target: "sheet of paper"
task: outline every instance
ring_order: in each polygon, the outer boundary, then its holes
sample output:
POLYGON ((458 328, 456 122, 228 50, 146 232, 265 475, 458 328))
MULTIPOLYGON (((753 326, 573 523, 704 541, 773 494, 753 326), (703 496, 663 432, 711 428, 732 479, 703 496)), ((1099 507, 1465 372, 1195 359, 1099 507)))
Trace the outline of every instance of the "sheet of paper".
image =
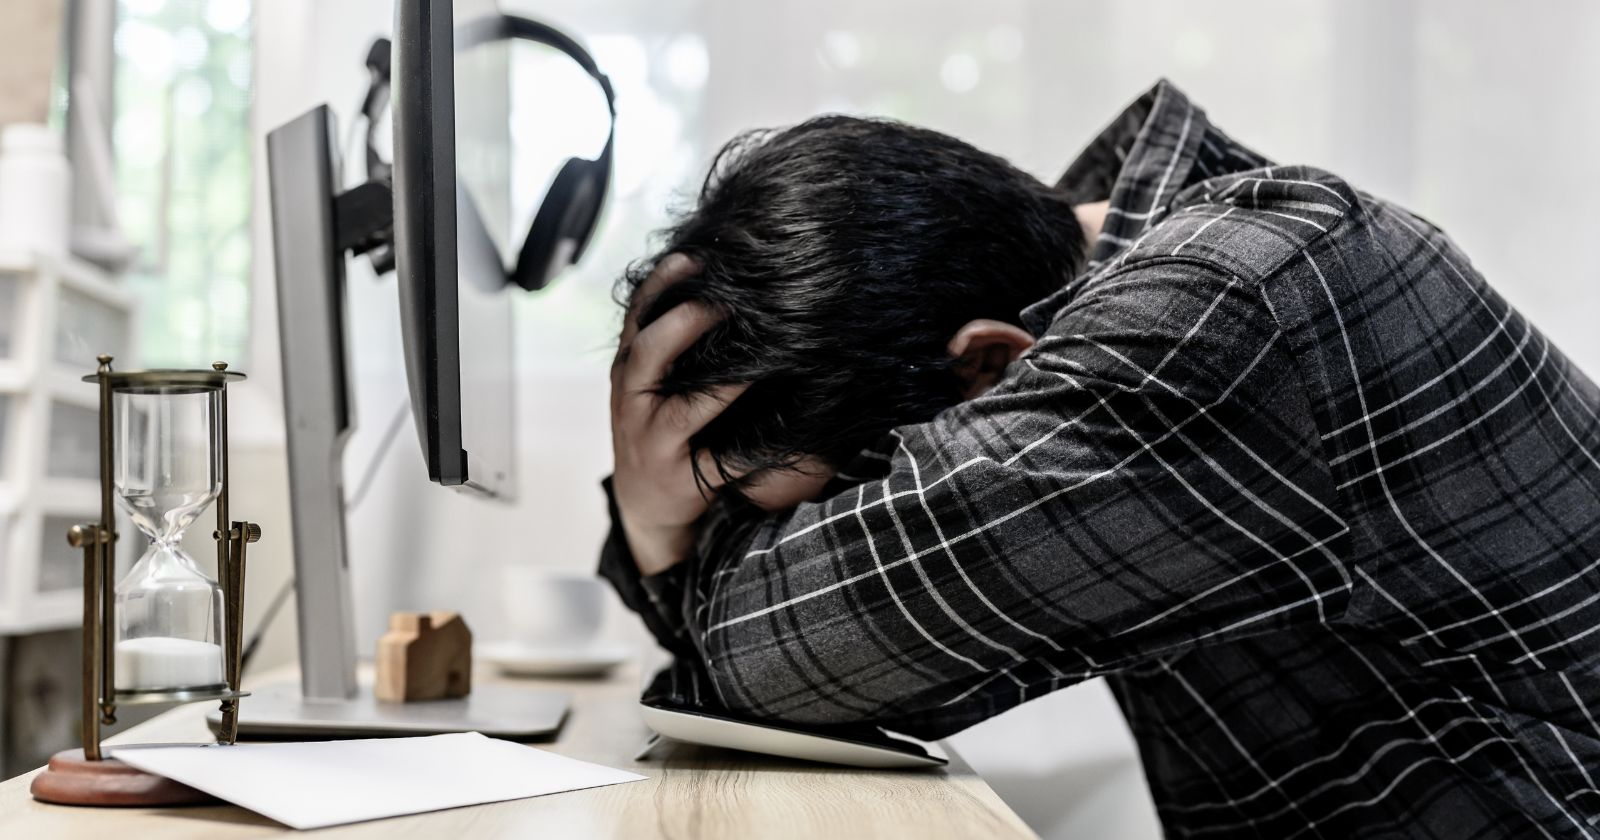
POLYGON ((128 746, 111 749, 112 756, 134 767, 178 781, 297 829, 309 829, 489 802, 496 802, 641 780, 643 776, 472 733, 420 737, 317 742, 222 745, 128 746))

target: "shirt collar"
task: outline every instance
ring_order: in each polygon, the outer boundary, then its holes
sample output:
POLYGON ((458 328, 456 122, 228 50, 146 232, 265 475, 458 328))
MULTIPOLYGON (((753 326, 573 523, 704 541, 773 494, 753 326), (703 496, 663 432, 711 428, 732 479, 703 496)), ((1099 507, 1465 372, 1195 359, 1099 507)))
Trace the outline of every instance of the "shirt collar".
POLYGON ((1136 242, 1139 237, 1164 217, 1174 197, 1193 182, 1228 172, 1266 165, 1265 159, 1237 144, 1209 124, 1205 112, 1165 78, 1133 102, 1098 135, 1071 164, 1056 184, 1075 204, 1109 200, 1109 208, 1101 234, 1091 250, 1086 270, 1062 289, 1023 311, 1023 324, 1036 335, 1042 335, 1058 311, 1065 306, 1085 280, 1136 242))

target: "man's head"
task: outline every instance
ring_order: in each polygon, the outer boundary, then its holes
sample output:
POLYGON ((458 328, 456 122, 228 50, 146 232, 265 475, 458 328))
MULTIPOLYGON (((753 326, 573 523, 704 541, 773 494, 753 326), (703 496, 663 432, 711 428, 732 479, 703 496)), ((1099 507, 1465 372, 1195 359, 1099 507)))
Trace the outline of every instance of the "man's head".
POLYGON ((1009 164, 952 137, 896 122, 830 115, 785 129, 745 133, 719 152, 695 205, 669 229, 661 253, 632 267, 623 280, 630 301, 652 268, 668 254, 683 253, 700 264, 698 272, 642 304, 643 327, 683 301, 702 301, 723 320, 677 359, 659 385, 664 395, 700 393, 720 385, 750 382, 748 389, 690 441, 693 448, 708 451, 727 475, 803 464, 837 468, 894 426, 923 421, 988 387, 1032 339, 1019 325, 1019 311, 1064 285, 1080 268, 1086 243, 1066 197, 1009 164))

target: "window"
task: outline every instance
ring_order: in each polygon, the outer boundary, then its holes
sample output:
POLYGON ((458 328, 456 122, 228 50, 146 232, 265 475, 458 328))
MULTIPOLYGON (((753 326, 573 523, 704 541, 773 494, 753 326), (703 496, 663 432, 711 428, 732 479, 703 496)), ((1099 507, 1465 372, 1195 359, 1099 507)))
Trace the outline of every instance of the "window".
POLYGON ((249 234, 251 183, 250 127, 251 49, 251 0, 118 0, 114 40, 115 64, 113 140, 121 216, 127 237, 141 249, 130 279, 142 297, 140 358, 144 365, 191 367, 222 359, 243 367, 246 361, 251 246, 249 234))

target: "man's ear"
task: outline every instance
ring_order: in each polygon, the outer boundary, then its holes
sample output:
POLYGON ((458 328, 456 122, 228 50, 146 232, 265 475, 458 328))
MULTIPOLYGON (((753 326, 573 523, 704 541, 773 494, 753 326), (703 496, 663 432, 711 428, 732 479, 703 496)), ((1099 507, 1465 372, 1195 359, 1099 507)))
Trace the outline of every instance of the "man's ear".
POLYGON ((975 319, 962 326, 947 344, 947 351, 955 361, 953 371, 962 383, 962 396, 964 400, 976 398, 999 382, 1007 366, 1033 345, 1034 339, 1030 333, 1018 326, 997 320, 975 319))

